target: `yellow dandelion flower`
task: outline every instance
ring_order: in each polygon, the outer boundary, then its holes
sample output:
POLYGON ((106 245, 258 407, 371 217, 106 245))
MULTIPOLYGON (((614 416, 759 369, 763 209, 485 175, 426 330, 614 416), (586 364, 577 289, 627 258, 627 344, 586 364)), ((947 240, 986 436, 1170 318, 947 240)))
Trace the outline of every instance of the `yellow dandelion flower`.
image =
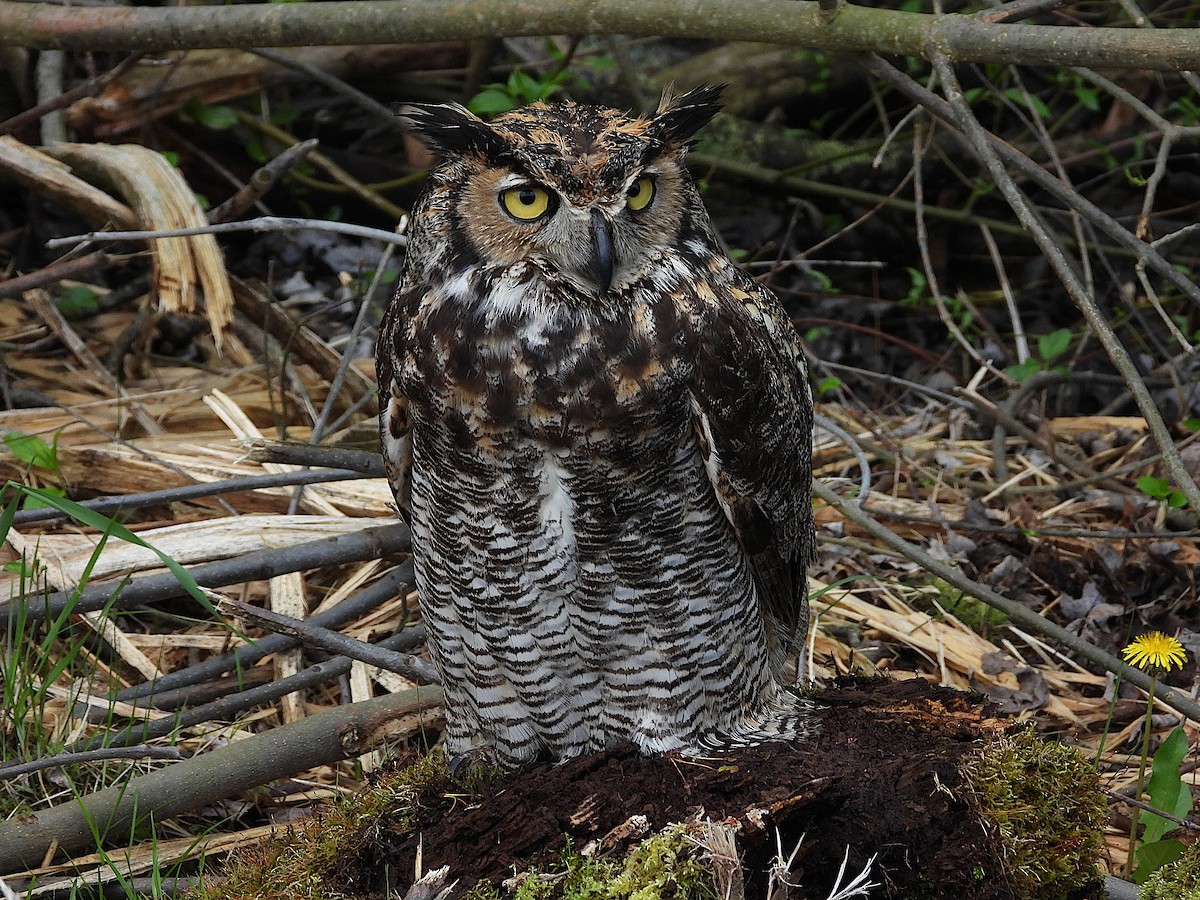
POLYGON ((1179 641, 1160 632, 1151 632, 1138 637, 1122 650, 1125 661, 1141 669, 1157 669, 1168 671, 1175 665, 1182 668, 1186 660, 1185 650, 1179 641))

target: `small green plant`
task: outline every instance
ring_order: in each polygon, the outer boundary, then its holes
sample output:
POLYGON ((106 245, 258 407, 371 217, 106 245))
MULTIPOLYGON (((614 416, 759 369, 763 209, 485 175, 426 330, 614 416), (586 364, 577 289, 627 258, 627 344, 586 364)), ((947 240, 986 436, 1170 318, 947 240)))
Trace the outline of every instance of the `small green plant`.
MULTIPOLYGON (((1186 661, 1186 653, 1179 641, 1160 632, 1151 632, 1135 639, 1122 650, 1125 662, 1149 672, 1150 678, 1142 738, 1142 749, 1134 797, 1140 800, 1145 784, 1145 772, 1149 754, 1155 688, 1159 677, 1175 666, 1182 667, 1186 661)), ((1180 818, 1191 810, 1192 798, 1189 789, 1181 783, 1179 767, 1187 750, 1187 739, 1181 728, 1176 730, 1160 747, 1155 757, 1149 789, 1150 801, 1157 808, 1180 818)), ((1183 846, 1160 840, 1172 823, 1161 816, 1144 812, 1131 822, 1129 852, 1125 870, 1126 877, 1131 873, 1136 859, 1139 864, 1134 880, 1142 884, 1159 867, 1178 858, 1183 846), (1143 846, 1139 848, 1137 832, 1139 824, 1144 827, 1143 846)))
MULTIPOLYGON (((1191 811, 1193 799, 1189 786, 1181 779, 1181 766, 1189 748, 1186 732, 1181 728, 1176 728, 1160 745, 1153 758, 1150 778, 1145 788, 1149 804, 1177 818, 1186 818, 1191 811)), ((1164 865, 1178 859, 1183 854, 1184 844, 1177 839, 1164 839, 1164 835, 1176 827, 1177 823, 1147 810, 1141 813, 1139 821, 1143 829, 1140 846, 1136 850, 1137 868, 1133 875, 1135 883, 1144 884, 1152 874, 1164 865)))
POLYGON ((1055 371, 1065 375, 1067 370, 1060 366, 1054 366, 1054 361, 1066 351, 1072 342, 1073 334, 1069 329, 1063 328, 1039 337, 1037 342, 1038 356, 1028 358, 1021 364, 1008 367, 1005 371, 1008 376, 1018 383, 1022 383, 1040 372, 1055 371))
POLYGON ((1171 484, 1168 479, 1151 476, 1141 476, 1136 481, 1137 488, 1149 497, 1164 501, 1170 508, 1181 508, 1187 505, 1187 501, 1185 495, 1171 484))
POLYGON ((69 320, 77 320, 86 318, 96 315, 101 308, 95 290, 90 286, 83 284, 76 284, 67 288, 57 300, 56 305, 59 311, 69 320))
POLYGON ((1079 72, 1066 69, 1059 69, 1055 71, 1054 80, 1062 87, 1069 91, 1084 108, 1092 112, 1100 112, 1100 106, 1099 89, 1087 82, 1079 72))
POLYGON ((573 74, 567 68, 558 68, 548 73, 538 77, 516 69, 511 72, 505 83, 494 83, 486 85, 467 103, 468 108, 477 115, 486 116, 498 115, 529 104, 550 99, 573 80, 573 74))
POLYGON ((1139 891, 1139 900, 1200 900, 1200 844, 1193 843, 1186 849, 1178 860, 1166 864, 1151 875, 1139 891))
MULTIPOLYGON (((53 443, 46 442, 43 438, 16 431, 10 431, 3 435, 3 442, 10 452, 29 468, 30 472, 39 476, 43 482, 62 483, 63 479, 58 453, 58 434, 55 435, 53 443)), ((44 507, 48 505, 47 501, 27 492, 22 507, 27 509, 44 507)), ((60 498, 65 497, 65 491, 57 485, 40 489, 46 494, 60 498)))
POLYGON ((823 397, 827 394, 839 390, 843 385, 843 381, 835 376, 829 376, 821 380, 817 386, 817 392, 819 396, 823 397))

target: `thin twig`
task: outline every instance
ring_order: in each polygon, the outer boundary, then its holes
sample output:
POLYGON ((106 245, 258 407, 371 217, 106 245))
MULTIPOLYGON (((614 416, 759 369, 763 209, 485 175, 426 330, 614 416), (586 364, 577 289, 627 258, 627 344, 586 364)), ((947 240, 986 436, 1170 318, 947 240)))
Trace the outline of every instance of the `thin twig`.
POLYGON ((398 653, 354 639, 320 626, 248 604, 232 598, 223 598, 220 603, 221 612, 236 614, 246 621, 274 632, 296 638, 303 643, 314 646, 394 672, 420 684, 440 684, 440 678, 431 665, 409 654, 398 653))
MULTIPOLYGON (((231 672, 242 672, 270 654, 294 648, 301 643, 296 639, 285 635, 273 634, 257 640, 253 643, 161 676, 155 680, 121 690, 115 697, 118 702, 131 702, 198 684, 231 672)), ((309 624, 334 629, 363 616, 404 592, 414 581, 414 569, 411 559, 382 576, 373 584, 326 610, 308 617, 309 624)), ((406 631, 417 636, 416 627, 406 631)))
POLYGON ((156 238, 188 236, 237 232, 280 232, 304 230, 325 231, 405 246, 407 241, 405 237, 394 232, 346 223, 315 219, 288 217, 266 216, 240 222, 219 223, 189 228, 143 231, 93 232, 48 240, 45 245, 51 249, 72 245, 87 241, 104 243, 128 240, 147 240, 156 238))
MULTIPOLYGON (((233 478, 212 482, 192 484, 146 492, 87 500, 76 501, 80 506, 107 514, 124 510, 189 501, 219 495, 295 485, 361 480, 365 477, 362 472, 340 469, 295 471, 233 478)), ((19 510, 14 517, 14 524, 19 525, 70 518, 68 514, 52 508, 19 510)))
POLYGON ((135 745, 126 747, 106 747, 88 751, 60 753, 53 756, 22 763, 0 765, 0 780, 5 780, 36 771, 110 759, 148 759, 176 761, 184 758, 182 753, 176 747, 152 747, 145 745, 135 745))

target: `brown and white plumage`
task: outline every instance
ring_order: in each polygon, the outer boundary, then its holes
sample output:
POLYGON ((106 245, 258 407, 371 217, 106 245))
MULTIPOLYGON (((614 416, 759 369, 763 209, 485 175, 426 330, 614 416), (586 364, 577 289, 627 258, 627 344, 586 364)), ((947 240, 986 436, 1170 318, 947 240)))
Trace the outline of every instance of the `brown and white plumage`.
POLYGON ((803 636, 807 610, 804 569, 814 550, 810 489, 812 408, 805 368, 789 322, 774 296, 735 267, 721 251, 683 160, 689 139, 716 113, 719 89, 701 88, 665 102, 647 118, 569 103, 532 106, 484 123, 457 105, 407 107, 408 126, 443 158, 414 209, 402 281, 380 332, 378 363, 384 452, 397 501, 411 522, 420 602, 447 700, 446 750, 513 764, 544 754, 562 759, 630 739, 648 751, 696 748, 716 741, 802 731, 803 706, 778 686, 785 657, 803 636))

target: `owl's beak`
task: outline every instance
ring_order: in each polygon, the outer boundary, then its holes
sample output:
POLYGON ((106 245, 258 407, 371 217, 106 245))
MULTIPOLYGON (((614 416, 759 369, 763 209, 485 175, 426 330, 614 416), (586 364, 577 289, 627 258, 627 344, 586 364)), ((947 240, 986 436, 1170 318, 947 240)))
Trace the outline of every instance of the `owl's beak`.
POLYGON ((611 286, 614 264, 614 253, 611 223, 599 209, 593 209, 591 213, 592 251, 585 274, 595 282, 599 289, 601 295, 605 295, 611 286))

